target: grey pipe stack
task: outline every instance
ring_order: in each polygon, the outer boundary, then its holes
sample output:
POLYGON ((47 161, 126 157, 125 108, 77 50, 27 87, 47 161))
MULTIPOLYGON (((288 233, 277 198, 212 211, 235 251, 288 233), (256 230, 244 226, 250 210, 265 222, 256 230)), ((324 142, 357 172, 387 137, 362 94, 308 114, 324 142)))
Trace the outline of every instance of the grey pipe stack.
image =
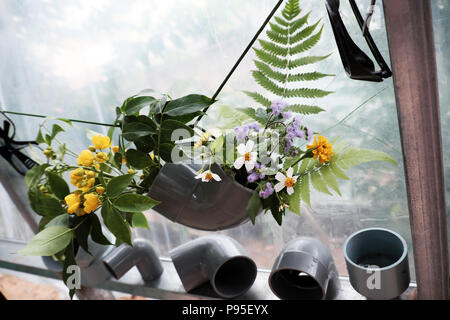
POLYGON ((224 230, 250 221, 246 210, 248 202, 252 195, 253 191, 241 185, 225 174, 220 166, 213 164, 211 170, 219 175, 222 181, 213 181, 205 183, 195 177, 202 166, 193 164, 181 164, 166 163, 158 174, 148 194, 153 199, 162 202, 152 209, 174 222, 196 229, 211 231, 224 230))
POLYGON ((257 272, 257 267, 253 260, 249 258, 246 252, 241 245, 232 238, 222 235, 211 235, 198 238, 180 246, 172 250, 170 253, 171 258, 184 287, 187 292, 209 281, 212 287, 217 294, 224 298, 233 298, 243 294, 252 286, 256 278, 257 272))
POLYGON ((137 239, 133 241, 133 248, 126 244, 123 244, 113 250, 103 259, 103 263, 111 274, 117 279, 119 279, 133 267, 136 265, 145 283, 160 277, 163 272, 163 268, 161 264, 158 256, 149 242, 143 239, 137 239))
POLYGON ((316 239, 305 237, 301 237, 289 242, 277 258, 273 266, 269 279, 269 284, 272 291, 281 299, 291 300, 298 299, 306 299, 310 300, 321 299, 333 299, 338 295, 340 284, 336 267, 333 259, 328 247, 316 239))

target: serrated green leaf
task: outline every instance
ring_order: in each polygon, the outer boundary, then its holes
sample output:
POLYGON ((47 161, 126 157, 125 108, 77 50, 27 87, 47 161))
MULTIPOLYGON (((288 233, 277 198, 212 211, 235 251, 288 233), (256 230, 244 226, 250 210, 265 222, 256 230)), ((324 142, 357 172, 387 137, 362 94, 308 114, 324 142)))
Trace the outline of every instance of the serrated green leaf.
POLYGON ((56 225, 46 228, 34 236, 28 243, 25 248, 19 251, 20 254, 27 256, 51 256, 63 250, 70 242, 72 238, 73 234, 73 230, 66 227, 56 225))
POLYGON ((113 203, 114 207, 121 211, 126 212, 142 212, 150 209, 159 204, 160 202, 152 199, 146 196, 135 194, 124 194, 119 197, 115 199, 113 203))
POLYGON ((304 175, 303 175, 300 180, 300 196, 303 202, 304 202, 310 207, 311 207, 310 194, 310 179, 308 174, 304 175))
POLYGON ((260 94, 255 92, 243 91, 243 92, 254 100, 258 103, 265 107, 270 107, 271 103, 271 101, 260 94))
POLYGON ((318 191, 327 194, 332 195, 328 189, 327 184, 321 175, 318 171, 315 171, 310 174, 310 178, 312 186, 318 191))
POLYGON ((333 160, 329 165, 330 170, 332 170, 334 175, 338 178, 344 180, 350 180, 350 179, 338 166, 333 160))
POLYGON ((115 198, 119 196, 130 184, 134 177, 133 173, 127 175, 123 175, 112 178, 107 185, 106 190, 106 195, 110 198, 115 198))
POLYGON ((332 54, 327 54, 329 55, 321 56, 309 56, 300 58, 290 61, 289 66, 288 68, 292 70, 293 69, 303 66, 316 63, 326 59, 327 58, 332 54))
POLYGON ((267 51, 269 53, 283 57, 286 57, 288 53, 288 48, 286 47, 280 46, 276 44, 269 41, 263 40, 259 40, 259 42, 263 50, 267 51))
POLYGON ((288 76, 287 79, 288 82, 307 81, 313 81, 321 79, 325 77, 331 76, 335 76, 332 74, 326 74, 318 72, 309 72, 307 73, 303 73, 293 74, 288 76))
POLYGON ((350 167, 358 165, 362 163, 370 162, 375 161, 382 161, 389 162, 395 165, 399 164, 391 157, 385 153, 380 151, 367 149, 358 149, 351 147, 346 148, 337 159, 336 162, 341 168, 345 170, 350 168, 350 167))
POLYGON ((342 196, 340 191, 339 189, 339 185, 337 180, 329 166, 322 166, 320 170, 320 172, 324 180, 331 189, 335 191, 338 195, 342 196))
POLYGON ((290 40, 292 44, 298 43, 300 41, 307 38, 308 37, 312 34, 318 25, 320 21, 320 20, 316 22, 316 23, 301 30, 297 33, 291 36, 290 40))
POLYGON ((307 105, 293 105, 286 107, 285 111, 289 110, 295 113, 303 114, 307 115, 312 114, 316 114, 321 112, 325 110, 317 106, 307 105))
POLYGON ((316 45, 319 41, 321 37, 323 29, 323 25, 320 30, 314 35, 310 37, 301 43, 291 48, 290 53, 292 55, 298 54, 306 51, 309 50, 316 45))

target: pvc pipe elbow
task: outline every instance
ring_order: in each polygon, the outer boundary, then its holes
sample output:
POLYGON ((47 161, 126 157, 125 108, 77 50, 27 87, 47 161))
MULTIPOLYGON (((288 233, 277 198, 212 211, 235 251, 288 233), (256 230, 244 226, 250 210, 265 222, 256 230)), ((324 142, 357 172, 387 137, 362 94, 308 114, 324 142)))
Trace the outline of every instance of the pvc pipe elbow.
POLYGON ((332 299, 338 295, 340 284, 336 267, 333 259, 328 247, 316 239, 305 237, 300 237, 288 243, 278 256, 273 266, 269 279, 269 284, 272 291, 281 299, 307 299, 311 300, 318 299, 332 299))
POLYGON ((113 250, 103 258, 103 262, 109 272, 117 279, 119 279, 133 267, 136 265, 144 281, 145 282, 149 282, 160 277, 163 271, 163 268, 157 254, 149 242, 143 239, 137 239, 133 241, 133 248, 126 244, 123 244, 113 250))
POLYGON ((184 287, 187 292, 209 281, 213 289, 218 295, 224 298, 233 298, 243 294, 250 289, 256 279, 257 271, 257 267, 253 260, 249 258, 245 250, 238 242, 231 238, 223 235, 210 235, 195 239, 180 246, 172 250, 170 254, 174 265, 184 287))

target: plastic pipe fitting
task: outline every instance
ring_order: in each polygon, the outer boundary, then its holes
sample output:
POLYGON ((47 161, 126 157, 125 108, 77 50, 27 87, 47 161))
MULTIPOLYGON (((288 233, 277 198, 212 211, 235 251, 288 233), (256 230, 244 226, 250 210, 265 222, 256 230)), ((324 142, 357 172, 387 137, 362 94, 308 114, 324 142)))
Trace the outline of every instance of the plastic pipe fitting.
POLYGON ((338 295, 340 286, 337 270, 333 259, 328 247, 318 240, 307 237, 300 237, 288 243, 278 256, 273 266, 269 279, 269 284, 272 291, 281 299, 291 300, 298 299, 314 300, 318 299, 333 299, 338 295))
POLYGON ((153 248, 147 240, 141 239, 135 239, 133 242, 133 248, 126 244, 123 244, 113 250, 103 258, 103 262, 109 272, 117 279, 119 279, 133 267, 136 265, 145 283, 147 283, 160 277, 163 272, 163 268, 158 256, 153 248))
POLYGON ((245 250, 238 242, 231 238, 223 235, 210 235, 195 239, 180 246, 172 250, 170 254, 174 265, 184 287, 187 292, 209 281, 213 289, 220 297, 227 298, 233 298, 243 294, 250 289, 256 279, 257 271, 257 267, 253 260, 249 258, 245 250))

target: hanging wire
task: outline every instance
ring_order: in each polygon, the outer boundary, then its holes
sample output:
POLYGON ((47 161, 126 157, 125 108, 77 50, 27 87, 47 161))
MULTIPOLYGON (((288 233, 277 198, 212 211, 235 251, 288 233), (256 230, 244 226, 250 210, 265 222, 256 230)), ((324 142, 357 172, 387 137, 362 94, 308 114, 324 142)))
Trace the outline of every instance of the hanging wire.
MULTIPOLYGON (((215 100, 222 90, 243 59, 255 42, 259 36, 273 16, 277 10, 283 2, 283 0, 279 0, 273 9, 265 20, 252 39, 240 56, 230 71, 220 85, 216 91, 211 99, 213 101, 215 100)), ((4 114, 10 114, 24 116, 42 118, 48 118, 48 116, 36 114, 26 113, 5 110, 0 112, 4 114)), ((113 127, 120 127, 116 124, 109 124, 97 122, 89 121, 74 119, 65 119, 73 122, 90 124, 102 126, 113 127)), ((209 108, 209 106, 203 110, 203 114, 198 117, 194 125, 195 128, 199 122, 203 117, 209 108)))

